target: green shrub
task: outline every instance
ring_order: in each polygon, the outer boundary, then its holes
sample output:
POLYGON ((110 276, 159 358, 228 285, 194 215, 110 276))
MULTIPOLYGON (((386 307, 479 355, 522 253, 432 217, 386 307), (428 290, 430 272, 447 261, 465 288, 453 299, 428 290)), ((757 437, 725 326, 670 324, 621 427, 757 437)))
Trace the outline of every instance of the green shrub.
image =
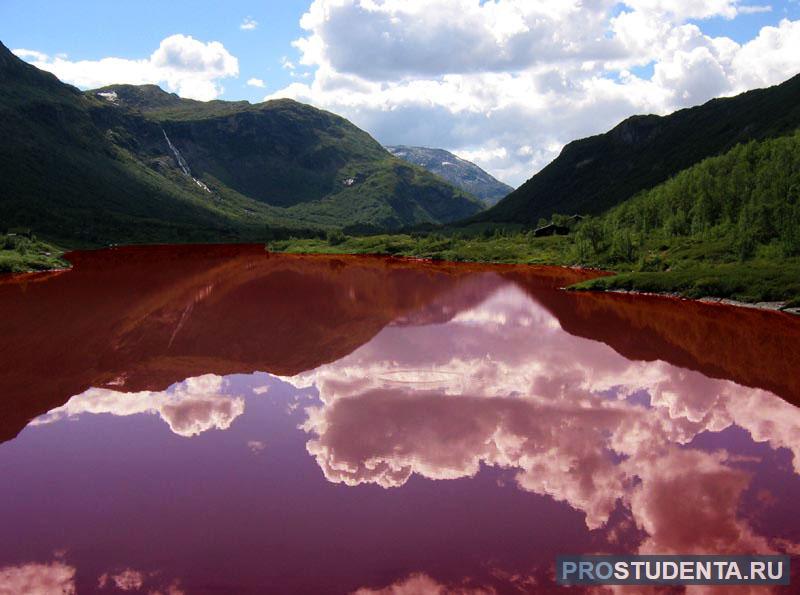
POLYGON ((339 245, 347 241, 348 237, 340 230, 331 230, 326 233, 325 239, 328 243, 334 246, 339 245))

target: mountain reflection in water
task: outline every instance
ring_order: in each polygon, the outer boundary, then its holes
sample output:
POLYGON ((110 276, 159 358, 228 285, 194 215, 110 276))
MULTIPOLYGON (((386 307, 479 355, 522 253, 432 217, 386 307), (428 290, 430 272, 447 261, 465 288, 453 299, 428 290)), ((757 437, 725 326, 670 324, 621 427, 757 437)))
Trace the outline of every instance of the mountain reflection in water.
POLYGON ((592 274, 568 269, 424 263, 380 258, 274 256, 254 246, 124 248, 74 255, 75 269, 58 275, 10 277, 1 282, 0 369, 0 474, 0 583, 22 591, 45 585, 83 592, 478 593, 565 591, 552 586, 555 555, 575 553, 799 553, 800 529, 795 503, 800 500, 800 321, 788 315, 651 297, 568 293, 557 289, 592 274))

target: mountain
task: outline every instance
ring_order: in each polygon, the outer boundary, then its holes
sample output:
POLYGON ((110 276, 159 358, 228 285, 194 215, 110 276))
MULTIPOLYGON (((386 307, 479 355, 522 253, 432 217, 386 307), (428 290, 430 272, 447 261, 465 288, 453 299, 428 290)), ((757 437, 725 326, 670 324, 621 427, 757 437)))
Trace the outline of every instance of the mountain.
POLYGON ((347 227, 394 229, 420 223, 440 223, 470 216, 483 208, 476 199, 420 168, 393 157, 365 132, 343 118, 288 99, 260 103, 186 100, 152 85, 117 85, 84 93, 20 60, 0 43, 0 227, 28 226, 41 236, 72 246, 138 242, 261 240, 279 230, 294 232, 347 227))
POLYGON ((734 97, 714 99, 701 106, 681 110, 667 116, 643 115, 628 118, 607 133, 568 143, 555 160, 492 208, 474 217, 471 221, 522 223, 528 226, 555 213, 599 214, 644 190, 651 188, 705 158, 723 153, 739 143, 773 137, 788 133, 800 126, 800 74, 780 85, 747 92, 734 97))
POLYGON ((442 149, 401 145, 386 146, 387 150, 394 155, 408 162, 421 167, 480 199, 486 206, 493 206, 512 191, 512 187, 499 181, 478 166, 451 153, 442 149))

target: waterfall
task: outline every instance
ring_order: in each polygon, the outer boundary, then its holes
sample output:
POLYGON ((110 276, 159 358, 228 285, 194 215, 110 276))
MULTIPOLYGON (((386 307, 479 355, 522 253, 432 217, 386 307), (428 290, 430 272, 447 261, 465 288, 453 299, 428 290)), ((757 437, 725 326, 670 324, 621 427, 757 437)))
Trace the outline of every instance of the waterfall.
POLYGON ((178 165, 183 173, 190 178, 200 187, 210 194, 211 192, 210 188, 204 183, 193 176, 187 162, 178 149, 173 144, 167 135, 164 129, 162 127, 162 133, 163 133, 169 148, 172 152, 176 160, 178 165))

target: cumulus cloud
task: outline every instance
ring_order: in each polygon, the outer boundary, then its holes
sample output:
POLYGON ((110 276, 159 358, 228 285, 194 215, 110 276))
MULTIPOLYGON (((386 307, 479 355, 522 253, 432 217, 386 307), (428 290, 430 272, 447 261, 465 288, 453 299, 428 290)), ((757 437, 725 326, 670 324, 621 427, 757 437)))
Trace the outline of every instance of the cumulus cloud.
POLYGON ((265 88, 265 82, 261 79, 253 77, 247 80, 246 84, 249 86, 261 88, 265 88))
POLYGON ((107 413, 119 416, 126 416, 146 413, 156 414, 164 420, 175 434, 185 437, 191 437, 212 429, 226 430, 234 420, 244 412, 244 401, 243 397, 224 394, 225 378, 210 374, 186 380, 167 391, 159 392, 144 391, 135 393, 128 393, 102 388, 92 388, 81 394, 73 397, 64 405, 34 420, 31 425, 42 425, 86 413, 96 414, 107 413))
POLYGON ((578 2, 448 0, 365 2, 353 0, 315 0, 300 21, 306 35, 296 41, 300 66, 314 71, 309 83, 294 83, 268 97, 288 96, 344 114, 385 143, 441 146, 473 160, 511 184, 517 185, 554 157, 567 141, 606 130, 630 114, 645 112, 662 113, 750 88, 777 83, 800 71, 800 22, 784 20, 777 26, 763 28, 755 39, 743 44, 702 33, 702 20, 715 17, 730 19, 769 8, 761 5, 745 5, 735 0, 645 0, 578 2), (639 67, 652 67, 652 75, 640 74, 639 67))
POLYGON ((130 59, 109 57, 98 60, 85 60, 73 61, 62 55, 50 56, 30 49, 16 49, 14 53, 39 68, 53 73, 63 81, 85 89, 94 88, 117 83, 140 84, 160 84, 184 97, 202 100, 214 99, 222 93, 223 89, 220 81, 225 78, 239 76, 238 60, 219 42, 214 41, 205 43, 190 36, 175 34, 164 39, 148 59, 130 59))
POLYGON ((741 48, 732 59, 735 68, 740 73, 742 78, 741 85, 745 87, 762 86, 772 84, 781 80, 788 73, 796 73, 800 68, 800 21, 792 21, 785 19, 776 27, 769 26, 762 29, 756 38, 741 48))

